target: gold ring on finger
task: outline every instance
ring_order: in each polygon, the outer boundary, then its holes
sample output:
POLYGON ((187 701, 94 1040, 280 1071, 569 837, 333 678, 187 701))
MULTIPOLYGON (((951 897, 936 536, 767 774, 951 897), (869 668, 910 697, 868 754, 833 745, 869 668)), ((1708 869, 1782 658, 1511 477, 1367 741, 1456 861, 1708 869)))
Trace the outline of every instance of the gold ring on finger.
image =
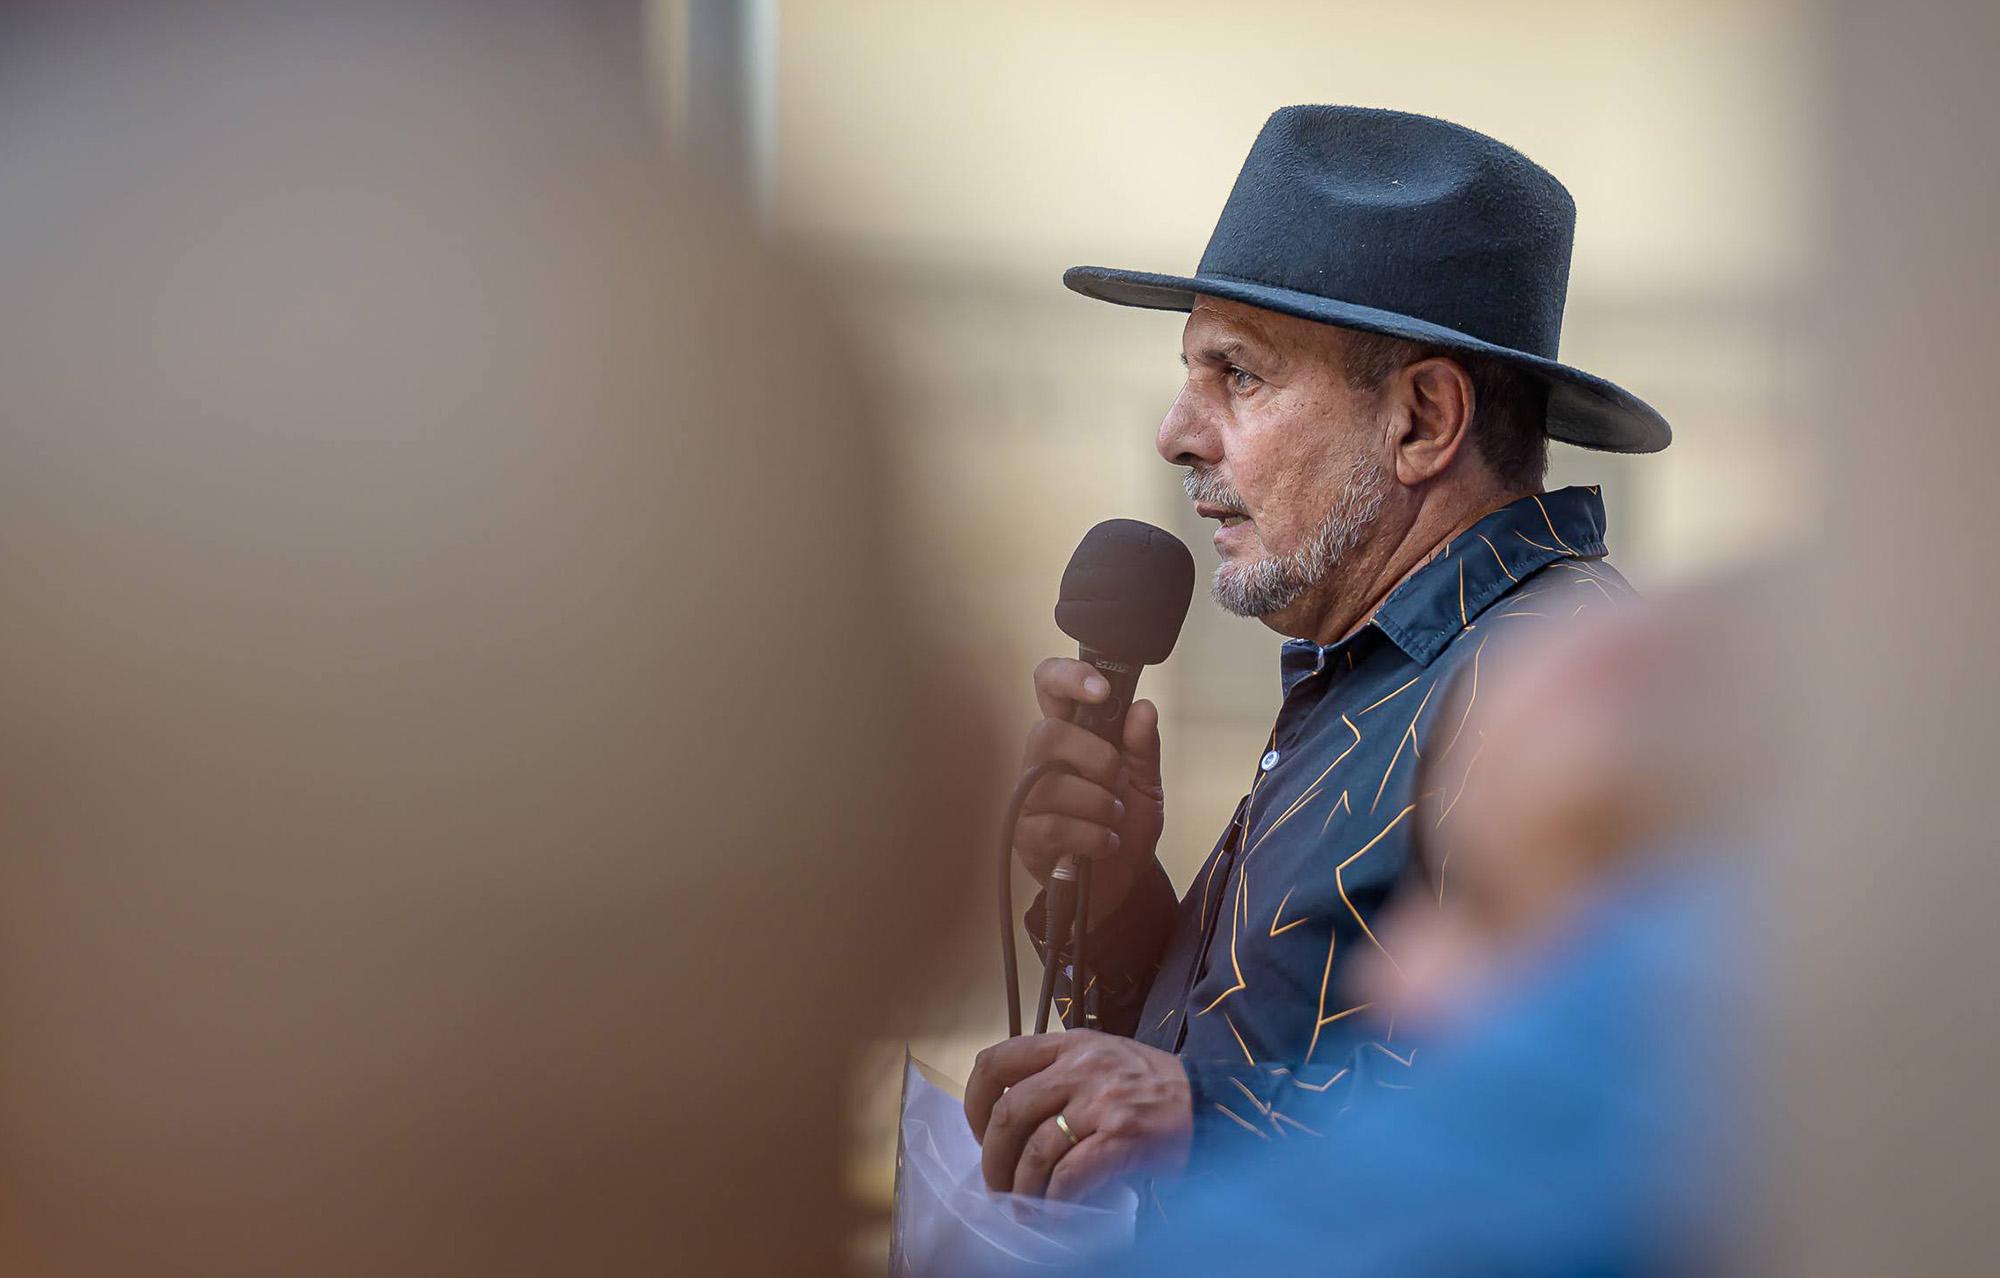
POLYGON ((1072 1148, 1080 1143, 1080 1138, 1072 1128, 1063 1114, 1059 1113, 1055 1117, 1056 1125, 1069 1142, 1072 1148))

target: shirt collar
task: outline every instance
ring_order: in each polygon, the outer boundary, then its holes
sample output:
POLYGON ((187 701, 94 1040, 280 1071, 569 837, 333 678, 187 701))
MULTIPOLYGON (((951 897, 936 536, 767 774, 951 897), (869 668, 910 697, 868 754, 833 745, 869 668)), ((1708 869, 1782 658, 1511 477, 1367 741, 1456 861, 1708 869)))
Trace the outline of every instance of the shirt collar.
POLYGON ((1333 655, 1371 629, 1378 630, 1420 666, 1426 666, 1481 613, 1533 573, 1562 558, 1599 558, 1606 554, 1604 506, 1599 489, 1593 485, 1530 495, 1491 513, 1447 542, 1440 553, 1394 590, 1362 631, 1344 644, 1322 646, 1301 638, 1286 641, 1281 652, 1281 676, 1287 693, 1298 681, 1323 668, 1333 655))

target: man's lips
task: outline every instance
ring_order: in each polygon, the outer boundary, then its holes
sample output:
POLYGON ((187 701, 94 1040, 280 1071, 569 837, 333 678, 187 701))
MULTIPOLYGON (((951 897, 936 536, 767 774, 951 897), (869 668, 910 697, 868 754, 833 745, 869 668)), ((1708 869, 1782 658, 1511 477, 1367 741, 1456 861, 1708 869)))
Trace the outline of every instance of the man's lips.
POLYGON ((1248 516, 1242 512, 1210 503, 1197 503, 1194 508, 1199 517, 1217 519, 1226 529, 1248 521, 1248 516))

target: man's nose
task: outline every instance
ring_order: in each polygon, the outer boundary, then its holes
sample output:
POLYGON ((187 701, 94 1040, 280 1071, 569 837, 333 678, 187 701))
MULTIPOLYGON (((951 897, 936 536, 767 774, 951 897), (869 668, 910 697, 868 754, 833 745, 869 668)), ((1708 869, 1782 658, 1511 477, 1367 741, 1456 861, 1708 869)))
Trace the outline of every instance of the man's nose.
POLYGON ((1162 421, 1156 436, 1156 450, 1169 463, 1179 466, 1214 466, 1222 460, 1221 435, 1192 386, 1184 386, 1162 421))

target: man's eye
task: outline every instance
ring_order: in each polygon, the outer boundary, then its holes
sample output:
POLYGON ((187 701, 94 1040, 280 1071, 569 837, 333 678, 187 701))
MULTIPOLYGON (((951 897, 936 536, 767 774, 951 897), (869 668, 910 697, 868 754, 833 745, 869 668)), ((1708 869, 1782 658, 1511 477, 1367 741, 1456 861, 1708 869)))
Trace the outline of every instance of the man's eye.
POLYGON ((1226 375, 1234 389, 1240 392, 1249 392, 1260 380, 1253 374, 1237 366, 1229 365, 1226 371, 1226 375))

